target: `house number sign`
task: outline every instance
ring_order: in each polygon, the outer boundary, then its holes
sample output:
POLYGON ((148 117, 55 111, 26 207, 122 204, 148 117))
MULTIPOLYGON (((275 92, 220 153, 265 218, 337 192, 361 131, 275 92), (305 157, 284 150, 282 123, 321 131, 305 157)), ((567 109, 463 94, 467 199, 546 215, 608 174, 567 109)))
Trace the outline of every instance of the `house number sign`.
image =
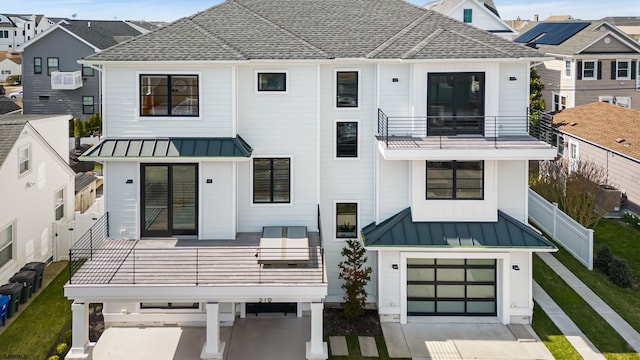
POLYGON ((272 298, 259 298, 259 303, 270 303, 272 302, 272 298))

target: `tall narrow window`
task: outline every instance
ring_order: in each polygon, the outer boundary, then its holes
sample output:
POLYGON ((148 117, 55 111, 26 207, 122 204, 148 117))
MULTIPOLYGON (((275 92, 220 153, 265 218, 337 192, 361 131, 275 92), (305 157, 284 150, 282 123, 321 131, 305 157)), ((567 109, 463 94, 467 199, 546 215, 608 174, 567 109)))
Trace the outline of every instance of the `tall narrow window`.
POLYGON ((7 226, 0 230, 0 268, 1 268, 10 261, 12 260, 13 256, 13 236, 14 238, 13 229, 13 225, 11 224, 7 226))
POLYGON ((355 108, 359 106, 358 101, 358 75, 359 75, 358 71, 336 71, 336 84, 337 86, 336 91, 337 99, 336 106, 339 108, 355 108))
POLYGON ((484 173, 483 169, 484 161, 427 161, 426 166, 426 199, 483 199, 483 179, 484 173))
POLYGON ((336 122, 336 156, 340 158, 353 158, 358 157, 358 122, 336 122))
POLYGON ((565 60, 564 76, 567 78, 571 78, 571 68, 572 62, 569 60, 565 60))
POLYGON ((290 203, 290 158, 255 158, 253 165, 253 203, 290 203))
POLYGON ((464 9, 463 12, 463 22, 466 23, 472 23, 472 9, 464 9))
POLYGON ((94 114, 95 112, 94 101, 94 97, 92 96, 83 96, 82 98, 83 110, 83 114, 94 114))
POLYGON ((198 75, 140 75, 140 116, 178 116, 182 117, 199 115, 199 98, 198 75))
POLYGON ((63 218, 65 214, 64 213, 64 189, 61 189, 55 193, 54 198, 54 206, 55 220, 59 220, 63 218))
POLYGON ((48 75, 51 75, 52 72, 60 70, 59 69, 59 58, 55 57, 51 57, 47 58, 47 71, 48 75))
POLYGON ((596 79, 597 74, 596 61, 585 61, 587 60, 583 61, 582 78, 584 80, 592 80, 596 79))
POLYGON ((358 203, 336 203, 336 238, 358 238, 357 232, 358 226, 357 219, 358 203))
POLYGON ((627 80, 631 79, 631 61, 629 60, 624 60, 622 61, 617 61, 616 64, 616 79, 619 80, 627 80))
POLYGON ((42 72, 42 58, 40 57, 34 57, 34 74, 41 74, 42 72))
POLYGON ((30 146, 25 146, 18 149, 18 160, 19 174, 22 175, 30 171, 31 167, 31 150, 30 146))

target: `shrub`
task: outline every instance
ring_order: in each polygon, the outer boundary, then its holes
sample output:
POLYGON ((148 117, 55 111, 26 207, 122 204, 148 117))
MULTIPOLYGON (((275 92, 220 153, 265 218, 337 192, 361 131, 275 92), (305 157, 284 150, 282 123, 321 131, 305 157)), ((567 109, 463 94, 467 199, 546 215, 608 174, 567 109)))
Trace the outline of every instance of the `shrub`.
POLYGON ((628 213, 628 212, 623 215, 622 220, 626 222, 636 229, 640 230, 640 218, 637 216, 631 213, 628 213))
POLYGON ((367 260, 366 255, 366 250, 361 242, 357 239, 347 239, 345 247, 341 250, 341 255, 346 258, 338 264, 340 269, 339 278, 344 280, 342 288, 345 292, 344 298, 345 302, 343 309, 345 318, 352 320, 361 317, 364 313, 364 307, 366 303, 367 294, 365 288, 371 277, 372 268, 365 265, 367 260))
POLYGON ((56 347, 56 354, 61 357, 64 357, 66 354, 68 350, 68 345, 65 343, 59 343, 56 347))
POLYGON ((57 355, 53 355, 49 357, 48 356, 47 360, 60 360, 60 357, 57 355))
POLYGON ((609 273, 608 277, 612 283, 622 288, 626 288, 631 286, 633 275, 629 266, 626 260, 614 256, 609 265, 609 273))
POLYGON ((613 258, 610 247, 606 244, 603 244, 597 251, 594 261, 594 267, 599 270, 603 273, 608 276, 610 263, 612 262, 613 258))

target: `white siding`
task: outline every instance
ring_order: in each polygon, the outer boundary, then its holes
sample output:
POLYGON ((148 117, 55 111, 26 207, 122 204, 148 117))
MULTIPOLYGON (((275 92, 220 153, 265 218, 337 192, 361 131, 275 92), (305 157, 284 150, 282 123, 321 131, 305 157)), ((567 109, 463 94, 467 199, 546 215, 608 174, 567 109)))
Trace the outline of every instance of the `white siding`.
POLYGON ((400 251, 384 251, 379 251, 379 259, 378 277, 379 281, 378 288, 378 311, 381 316, 381 321, 386 316, 388 321, 399 321, 401 299, 400 298, 401 287, 400 280, 400 273, 401 269, 392 269, 393 264, 400 266, 400 251))
POLYGON ((497 191, 498 197, 498 208, 523 223, 527 223, 527 208, 526 204, 528 184, 528 161, 498 161, 497 191))
POLYGON ((139 191, 141 182, 139 166, 136 162, 110 161, 104 163, 104 179, 105 209, 109 214, 110 237, 116 239, 123 239, 121 238, 134 239, 139 238, 140 232, 138 224, 139 224, 140 215, 139 200, 140 196, 139 191), (133 179, 133 184, 126 184, 126 179, 133 179))
POLYGON ((220 137, 230 137, 236 135, 233 130, 233 95, 232 88, 233 74, 231 66, 197 66, 185 64, 179 67, 167 67, 159 65, 147 65, 138 67, 113 65, 105 73, 105 119, 108 125, 105 129, 107 137, 190 137, 197 136, 220 137), (140 74, 171 74, 176 72, 186 74, 199 74, 201 114, 197 119, 190 118, 164 117, 166 118, 139 117, 139 98, 138 79, 140 74))
POLYGON ((426 182, 426 161, 413 161, 412 204, 412 211, 413 221, 497 221, 497 175, 498 170, 496 161, 484 161, 484 200, 425 200, 426 182))
POLYGON ((205 239, 235 239, 235 221, 236 217, 235 208, 235 164, 228 162, 203 162, 201 166, 200 183, 201 194, 199 203, 201 211, 200 223, 201 225, 201 234, 198 238, 205 239), (208 179, 212 179, 213 183, 209 184, 205 182, 208 179))
POLYGON ((46 119, 35 121, 30 123, 33 127, 47 142, 55 151, 60 156, 64 162, 68 163, 69 151, 69 140, 68 121, 69 115, 46 119))
POLYGON ((377 223, 381 222, 410 206, 411 182, 411 162, 407 161, 385 161, 378 152, 377 198, 378 206, 377 223))
MULTIPOLYGON (((507 30, 508 28, 505 24, 490 13, 488 9, 484 8, 483 3, 475 0, 467 0, 448 13, 446 15, 455 19, 461 22, 464 20, 464 9, 472 9, 472 21, 471 25, 484 30, 507 30)), ((503 35, 498 33, 495 35, 503 35)))
MULTIPOLYGON (((0 231, 12 223, 14 232, 12 261, 0 268, 0 283, 4 283, 27 262, 38 261, 46 261, 51 257, 56 238, 52 231, 52 227, 55 220, 54 207, 54 194, 63 188, 65 196, 65 203, 63 223, 72 219, 74 211, 74 175, 63 162, 36 138, 36 136, 30 129, 22 133, 0 167, 0 205, 0 231), (29 144, 31 148, 31 170, 22 176, 18 175, 18 149, 29 144)), ((64 127, 66 120, 58 121, 58 126, 64 127)))
MULTIPOLYGON (((502 63, 500 66, 499 87, 500 85, 499 100, 499 116, 513 116, 523 120, 527 114, 529 86, 529 69, 527 64, 502 63), (510 80, 513 76, 516 80, 510 80)), ((526 134, 526 127, 522 130, 526 134)))
POLYGON ((412 116, 412 109, 410 105, 410 92, 413 81, 411 78, 411 69, 410 65, 404 64, 380 64, 379 67, 379 76, 378 80, 379 86, 379 107, 389 116, 412 116), (393 82, 393 79, 398 79, 398 82, 393 82))
POLYGON ((508 304, 510 312, 510 316, 508 319, 510 323, 531 324, 533 310, 532 289, 532 252, 511 252, 510 261, 508 268, 510 273, 509 286, 508 285, 510 304, 508 304), (515 264, 520 270, 512 269, 515 264))
POLYGON ((318 124, 317 99, 317 67, 312 65, 290 65, 281 67, 243 66, 238 68, 238 133, 253 147, 253 158, 291 157, 291 204, 252 204, 252 162, 243 162, 238 164, 238 231, 260 231, 262 226, 275 225, 307 225, 310 231, 316 231, 317 215, 317 170, 317 128, 318 124), (288 93, 255 93, 256 70, 288 70, 288 93))

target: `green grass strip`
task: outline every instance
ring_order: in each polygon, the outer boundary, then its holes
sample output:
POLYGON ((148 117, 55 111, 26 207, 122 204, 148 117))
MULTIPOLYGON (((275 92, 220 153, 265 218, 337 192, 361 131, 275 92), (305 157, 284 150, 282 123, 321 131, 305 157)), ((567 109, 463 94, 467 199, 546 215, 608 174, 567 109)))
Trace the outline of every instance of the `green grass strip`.
POLYGON ((571 319, 604 355, 608 359, 640 359, 640 354, 634 353, 623 338, 572 289, 550 268, 537 256, 533 256, 534 265, 533 270, 534 278, 542 287, 566 313, 571 319))
POLYGON ((0 359, 6 359, 14 358, 30 360, 41 360, 46 359, 49 351, 56 343, 60 334, 71 325, 71 302, 63 296, 63 287, 68 279, 68 271, 63 271, 45 288, 39 290, 40 294, 32 302, 28 307, 23 310, 15 320, 0 336, 0 359))
POLYGON ((544 311, 536 303, 534 307, 532 327, 548 349, 555 359, 574 360, 579 360, 583 359, 580 355, 544 311))

